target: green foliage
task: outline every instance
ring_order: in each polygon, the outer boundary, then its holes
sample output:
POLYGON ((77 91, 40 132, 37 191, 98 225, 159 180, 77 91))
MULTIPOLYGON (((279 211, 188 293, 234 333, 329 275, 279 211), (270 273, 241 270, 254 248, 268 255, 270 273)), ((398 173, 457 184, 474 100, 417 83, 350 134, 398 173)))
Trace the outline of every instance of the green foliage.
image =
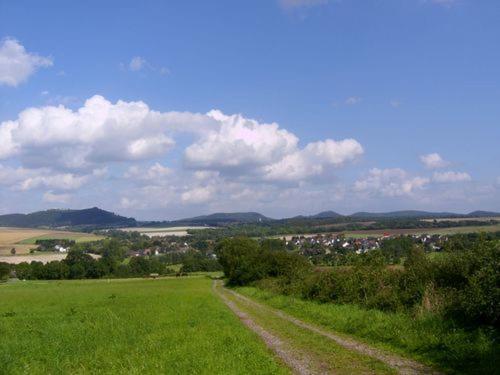
POLYGON ((243 287, 236 290, 241 293, 310 323, 352 336, 356 337, 375 346, 404 354, 426 363, 439 366, 445 373, 476 374, 489 374, 498 373, 498 354, 500 350, 499 333, 487 327, 471 328, 460 327, 445 317, 434 314, 423 314, 416 317, 406 313, 385 312, 373 309, 368 309, 352 304, 324 303, 303 299, 253 287, 243 287))
POLYGON ((229 284, 236 285, 245 285, 253 281, 259 280, 268 274, 267 264, 264 259, 263 252, 257 241, 247 238, 228 238, 224 239, 218 243, 215 250, 220 263, 228 280, 229 284))
POLYGON ((399 264, 402 258, 406 256, 412 250, 413 246, 413 242, 411 238, 407 236, 400 236, 395 238, 385 239, 381 244, 380 248, 386 259, 389 264, 399 264))
POLYGON ((10 272, 11 268, 10 264, 2 262, 0 262, 0 281, 4 281, 8 279, 10 272))
POLYGON ((196 252, 191 252, 186 255, 183 261, 182 266, 180 272, 184 273, 195 272, 210 272, 221 271, 222 269, 221 265, 216 259, 210 258, 200 253, 196 252))
POLYGON ((276 246, 276 242, 268 242, 264 241, 264 247, 255 240, 243 237, 241 238, 228 238, 219 242, 216 247, 216 251, 219 261, 222 266, 225 275, 228 279, 229 284, 236 285, 245 285, 255 281, 263 279, 265 277, 282 277, 289 283, 293 280, 297 279, 306 274, 310 271, 310 265, 304 257, 282 250, 282 245, 276 246))

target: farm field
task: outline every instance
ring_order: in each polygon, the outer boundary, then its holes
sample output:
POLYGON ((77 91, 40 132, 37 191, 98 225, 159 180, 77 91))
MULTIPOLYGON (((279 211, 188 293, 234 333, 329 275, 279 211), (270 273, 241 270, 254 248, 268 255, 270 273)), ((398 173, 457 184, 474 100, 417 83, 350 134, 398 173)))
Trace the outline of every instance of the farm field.
POLYGON ((342 232, 327 232, 304 234, 298 234, 276 235, 270 236, 270 238, 285 238, 287 241, 296 236, 302 236, 307 238, 316 236, 317 235, 325 235, 329 234, 334 235, 343 235, 347 237, 356 238, 377 237, 381 237, 385 234, 394 235, 431 234, 438 234, 447 235, 463 233, 486 232, 493 232, 500 231, 500 224, 495 224, 491 225, 462 226, 443 228, 431 228, 427 229, 423 228, 405 229, 386 229, 366 230, 362 230, 342 232))
POLYGON ((212 374, 216 373, 269 374, 289 373, 259 339, 256 335, 244 327, 236 317, 211 290, 211 280, 203 276, 178 279, 157 279, 99 280, 44 282, 22 282, 0 285, 0 330, 2 337, 0 341, 0 374, 91 373, 185 373, 212 374))
POLYGON ((202 226, 185 226, 181 227, 165 227, 161 228, 149 227, 124 228, 120 228, 120 230, 128 232, 138 232, 145 235, 149 237, 153 237, 157 236, 161 237, 166 236, 183 236, 188 235, 188 230, 193 229, 207 229, 210 227, 202 226))
POLYGON ((103 237, 88 233, 74 232, 56 230, 44 229, 18 228, 4 227, 0 227, 0 255, 9 255, 12 248, 16 248, 16 254, 25 254, 29 253, 29 250, 35 248, 35 242, 39 239, 67 239, 74 240, 77 242, 95 241, 105 238, 103 237))

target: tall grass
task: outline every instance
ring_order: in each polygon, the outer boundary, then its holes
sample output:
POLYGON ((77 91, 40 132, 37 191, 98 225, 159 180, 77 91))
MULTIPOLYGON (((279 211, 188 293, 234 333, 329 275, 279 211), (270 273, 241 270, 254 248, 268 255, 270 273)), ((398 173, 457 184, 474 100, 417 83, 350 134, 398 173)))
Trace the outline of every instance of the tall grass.
POLYGON ((345 305, 304 300, 294 297, 277 294, 252 287, 242 287, 236 289, 241 293, 309 322, 355 337, 379 347, 388 349, 417 359, 452 373, 498 373, 498 362, 500 358, 500 347, 497 333, 486 328, 470 330, 456 326, 450 321, 446 321, 435 315, 428 314, 415 318, 405 313, 389 313, 376 310, 369 310, 353 305, 345 305))
POLYGON ((211 281, 206 278, 189 278, 164 280, 101 280, 38 282, 21 282, 14 284, 0 285, 0 374, 115 373, 119 374, 186 373, 208 374, 221 373, 244 373, 253 374, 286 373, 256 336, 245 328, 211 291, 211 281))

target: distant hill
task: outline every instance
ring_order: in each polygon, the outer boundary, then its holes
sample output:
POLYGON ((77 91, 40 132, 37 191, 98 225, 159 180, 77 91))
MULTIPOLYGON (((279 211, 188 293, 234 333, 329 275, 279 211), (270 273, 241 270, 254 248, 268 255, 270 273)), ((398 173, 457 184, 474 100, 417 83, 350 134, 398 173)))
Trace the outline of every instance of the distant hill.
POLYGON ((500 213, 496 212, 484 211, 473 211, 466 215, 469 217, 500 217, 500 213))
POLYGON ((28 214, 12 214, 0 216, 0 226, 25 227, 91 227, 93 228, 137 226, 135 219, 125 217, 94 207, 94 208, 75 210, 63 210, 55 209, 35 212, 28 214))
POLYGON ((259 223, 273 221, 273 219, 267 217, 259 213, 255 212, 237 212, 233 213, 216 213, 208 215, 204 215, 195 217, 172 221, 168 224, 175 225, 221 225, 239 223, 259 223))
POLYGON ((367 212, 359 212, 349 215, 354 218, 424 218, 431 217, 429 218, 450 217, 455 217, 460 215, 448 212, 432 212, 413 210, 407 210, 403 211, 398 211, 377 213, 367 212))
POLYGON ((466 214, 460 214, 448 212, 433 212, 413 210, 406 210, 404 211, 397 211, 381 213, 361 212, 354 213, 349 217, 358 218, 426 218, 446 218, 489 217, 500 217, 500 213, 495 212, 479 211, 474 211, 470 213, 466 214))
POLYGON ((331 211, 324 211, 314 215, 309 216, 309 218, 317 219, 328 218, 337 218, 342 217, 344 216, 336 212, 329 210, 331 211))

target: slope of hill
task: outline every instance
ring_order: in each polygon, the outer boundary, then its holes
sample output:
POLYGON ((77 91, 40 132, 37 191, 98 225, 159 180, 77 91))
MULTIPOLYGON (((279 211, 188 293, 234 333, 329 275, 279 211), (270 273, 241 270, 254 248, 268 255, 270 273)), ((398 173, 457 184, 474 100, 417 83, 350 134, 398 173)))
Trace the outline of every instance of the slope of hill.
POLYGON ((236 212, 232 213, 217 213, 178 220, 170 222, 170 224, 179 225, 220 225, 238 223, 259 223, 272 221, 273 219, 267 217, 259 213, 255 212, 236 212))
POLYGON ((0 216, 0 226, 19 227, 49 227, 53 228, 58 227, 115 227, 136 226, 136 221, 132 218, 127 218, 95 207, 93 208, 78 210, 61 210, 55 209, 36 212, 28 214, 12 214, 0 216))
POLYGON ((344 216, 336 212, 330 210, 328 211, 324 211, 314 215, 309 216, 309 218, 317 219, 328 218, 337 218, 342 217, 344 216))
POLYGON ((453 217, 464 216, 458 214, 446 212, 432 212, 413 210, 407 210, 403 211, 383 212, 376 213, 368 212, 358 212, 351 215, 349 217, 358 218, 432 218, 449 217, 453 217))

